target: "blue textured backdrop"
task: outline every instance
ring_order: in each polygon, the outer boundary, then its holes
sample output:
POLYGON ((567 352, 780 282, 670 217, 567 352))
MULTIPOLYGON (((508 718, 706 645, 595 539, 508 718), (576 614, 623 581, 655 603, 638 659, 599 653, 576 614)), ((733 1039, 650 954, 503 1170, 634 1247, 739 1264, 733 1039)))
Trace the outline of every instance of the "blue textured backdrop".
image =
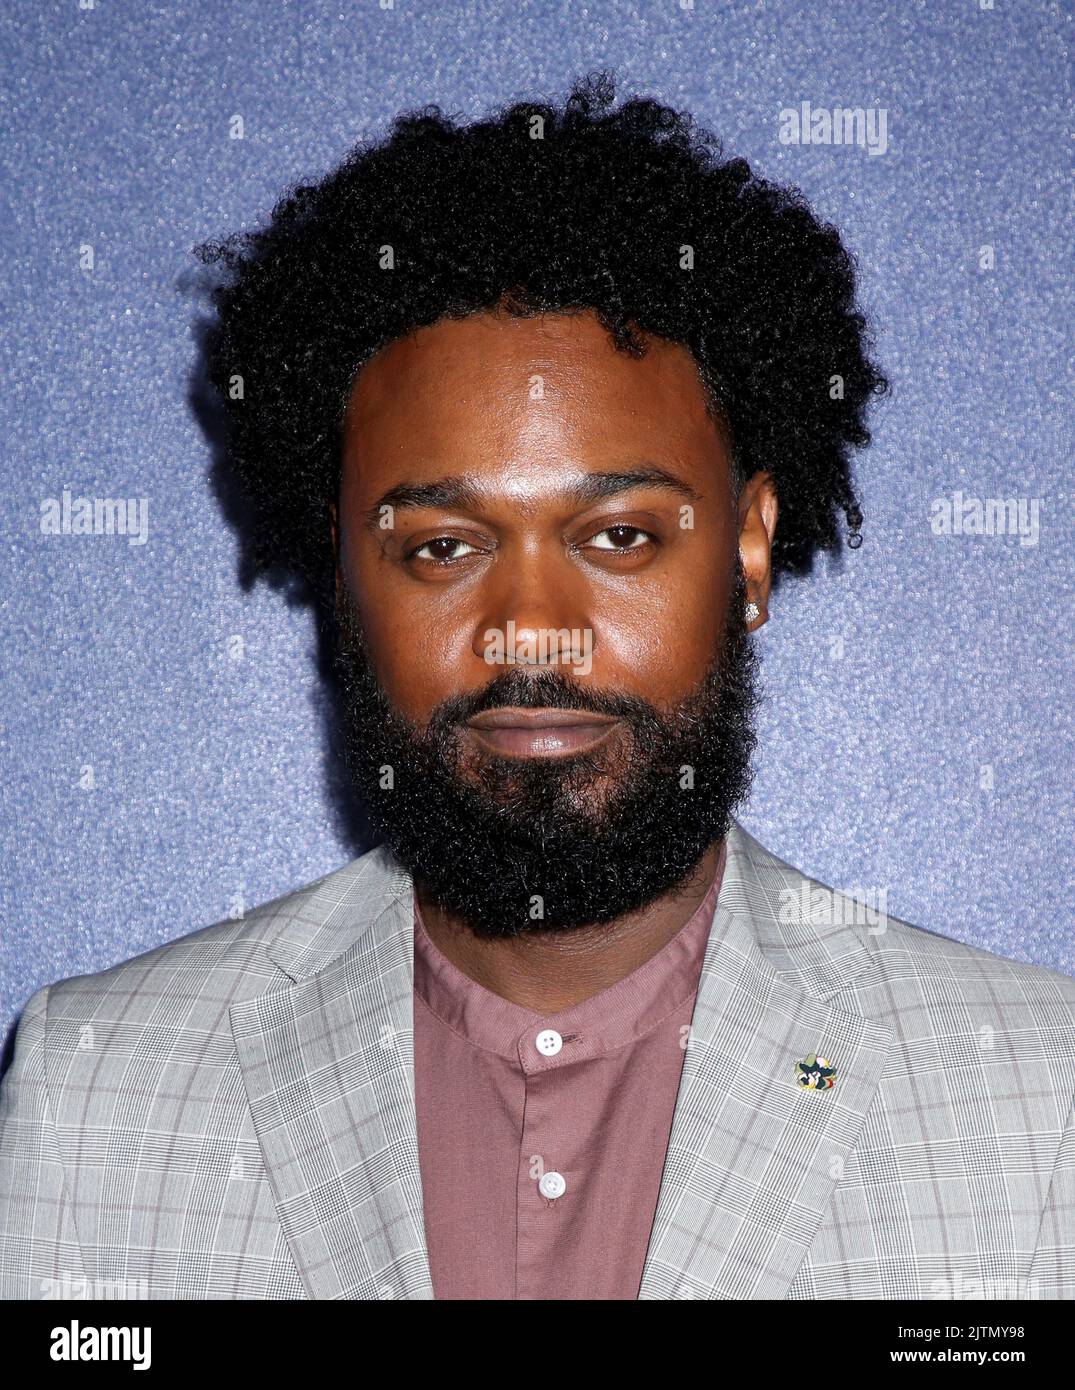
POLYGON ((267 589, 245 596, 235 581, 235 545, 207 482, 208 449, 187 402, 194 304, 180 289, 194 243, 263 217, 286 182, 327 172, 357 136, 379 131, 396 111, 433 101, 470 117, 507 98, 560 95, 576 73, 608 64, 623 85, 689 108, 768 176, 797 184, 854 247, 883 365, 895 383, 858 472, 868 521, 864 548, 781 592, 761 641, 768 698, 754 796, 740 818, 774 851, 836 887, 886 891, 889 912, 1007 955, 1073 971, 1070 788, 1072 759, 1067 331, 1072 318, 1066 54, 1070 25, 1051 4, 955 0, 933 3, 569 3, 275 3, 24 0, 4 7, 2 115, 4 539, 2 975, 0 1029, 40 983, 102 967, 307 882, 350 856, 328 804, 311 618, 267 589), (72 494, 148 499, 149 539, 41 534, 41 502, 72 494), (780 143, 779 111, 801 104, 885 109, 888 149, 780 143), (934 535, 930 503, 955 493, 1038 504, 1038 537, 934 535), (239 635, 246 656, 230 660, 227 639, 239 635))

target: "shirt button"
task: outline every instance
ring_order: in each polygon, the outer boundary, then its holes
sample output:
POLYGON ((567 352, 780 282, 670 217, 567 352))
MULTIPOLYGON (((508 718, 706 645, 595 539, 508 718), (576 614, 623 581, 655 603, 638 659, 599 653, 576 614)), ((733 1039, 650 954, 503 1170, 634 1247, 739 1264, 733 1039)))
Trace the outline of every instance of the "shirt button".
POLYGON ((551 1199, 555 1199, 564 1193, 566 1189, 566 1181, 560 1172, 550 1171, 543 1174, 539 1182, 539 1190, 544 1197, 551 1199))
POLYGON ((537 1049, 542 1055, 550 1057, 558 1054, 563 1045, 563 1040, 560 1034, 552 1029, 545 1029, 536 1036, 535 1043, 537 1049))

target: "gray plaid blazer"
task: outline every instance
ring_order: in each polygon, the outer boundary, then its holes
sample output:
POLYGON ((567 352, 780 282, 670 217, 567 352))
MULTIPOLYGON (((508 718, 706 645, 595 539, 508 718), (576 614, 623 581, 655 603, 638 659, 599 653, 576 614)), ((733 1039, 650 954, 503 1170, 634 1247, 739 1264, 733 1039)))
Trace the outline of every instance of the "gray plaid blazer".
MULTIPOLYGON (((0 1294, 8 1298, 106 1296, 194 1299, 431 1299, 413 1093, 411 879, 383 848, 238 920, 210 926, 107 970, 40 989, 27 1003, 0 1096, 0 1294)), ((867 920, 861 908, 778 860, 736 823, 704 963, 641 1289, 640 1299, 1075 1298, 1075 980, 978 950, 893 919, 867 920), (836 1068, 831 1089, 803 1088, 796 1064, 818 1053, 836 1068)))

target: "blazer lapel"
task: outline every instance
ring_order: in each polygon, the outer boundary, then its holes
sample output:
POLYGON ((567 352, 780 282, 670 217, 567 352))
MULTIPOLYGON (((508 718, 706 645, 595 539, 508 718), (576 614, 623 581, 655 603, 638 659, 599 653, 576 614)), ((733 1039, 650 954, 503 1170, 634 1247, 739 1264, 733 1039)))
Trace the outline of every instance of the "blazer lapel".
POLYGON ((316 886, 269 949, 274 960, 294 981, 293 985, 233 1004, 230 1019, 258 1138, 282 1225, 296 1266, 311 1299, 433 1299, 426 1249, 414 1099, 413 1058, 413 940, 411 880, 383 851, 374 851, 316 886))
POLYGON ((784 1297, 806 1253, 854 1146, 884 1069, 892 1032, 826 1000, 871 963, 862 928, 835 921, 819 925, 801 894, 812 885, 734 824, 728 839, 728 857, 699 986, 651 1239, 639 1299, 775 1299, 784 1297), (837 1070, 831 1090, 806 1089, 796 1084, 797 1062, 813 1054, 825 1056, 837 1070))

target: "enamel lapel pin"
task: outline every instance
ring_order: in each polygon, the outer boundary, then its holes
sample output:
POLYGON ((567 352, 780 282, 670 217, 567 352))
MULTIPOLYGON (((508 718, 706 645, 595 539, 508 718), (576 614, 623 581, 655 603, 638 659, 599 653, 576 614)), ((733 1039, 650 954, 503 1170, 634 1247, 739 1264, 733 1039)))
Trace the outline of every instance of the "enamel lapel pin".
POLYGON ((830 1061, 826 1058, 812 1053, 808 1058, 797 1063, 796 1081, 799 1086, 807 1089, 826 1090, 833 1088, 835 1077, 835 1069, 830 1061))

